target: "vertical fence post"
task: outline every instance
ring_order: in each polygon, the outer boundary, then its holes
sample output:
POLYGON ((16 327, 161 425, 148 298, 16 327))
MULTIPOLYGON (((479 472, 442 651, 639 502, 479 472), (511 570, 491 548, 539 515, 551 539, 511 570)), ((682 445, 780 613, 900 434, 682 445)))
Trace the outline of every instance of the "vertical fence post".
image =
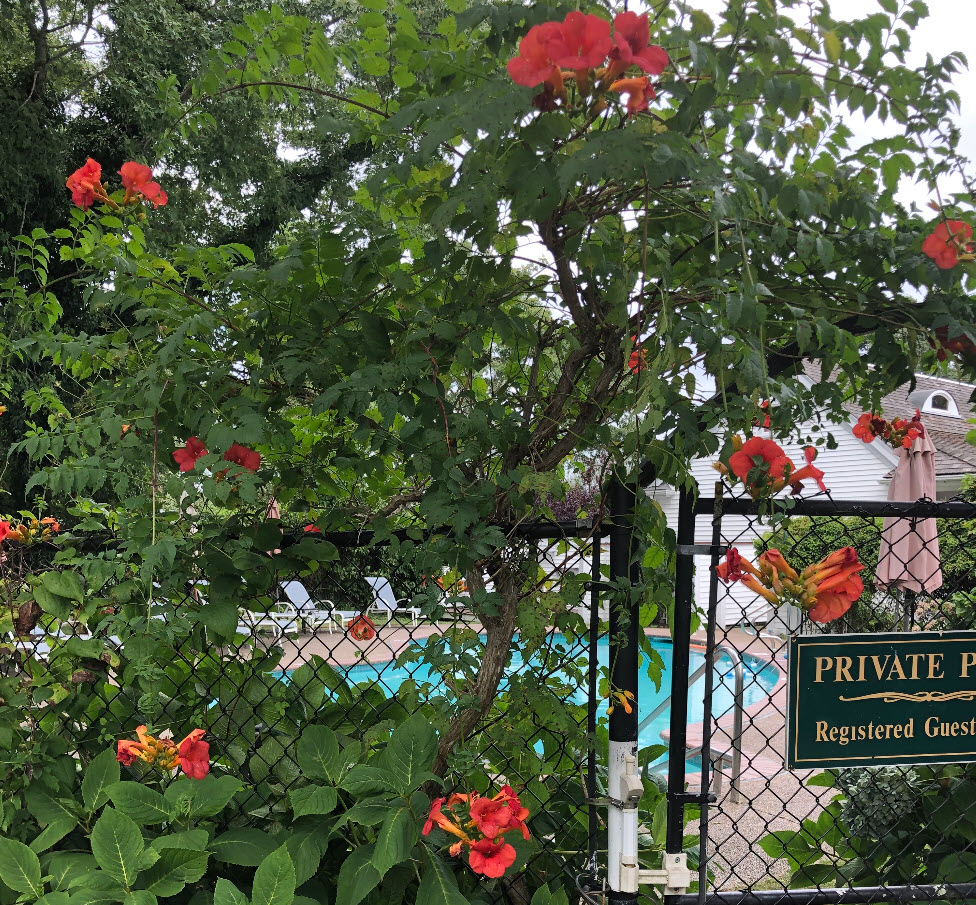
MULTIPOLYGON (((668 768, 668 808, 665 852, 673 855, 683 850, 684 820, 684 807, 688 798, 685 793, 686 771, 686 752, 691 623, 694 595, 694 555, 690 549, 695 543, 695 528, 694 493, 682 485, 679 496, 675 582, 675 605, 672 634, 673 646, 670 728, 668 768)), ((703 771, 707 771, 708 765, 702 764, 703 771)))
MULTIPOLYGON (((608 901, 617 905, 632 905, 637 902, 638 878, 637 844, 638 840, 638 805, 641 795, 640 773, 637 762, 638 713, 639 601, 629 591, 626 596, 617 594, 611 601, 609 624, 610 646, 610 678, 613 693, 628 692, 633 696, 629 712, 617 702, 609 719, 608 824, 608 901)), ((609 489, 610 519, 609 577, 611 584, 623 585, 630 589, 639 579, 639 564, 632 561, 635 554, 633 521, 638 488, 614 478, 609 489)))

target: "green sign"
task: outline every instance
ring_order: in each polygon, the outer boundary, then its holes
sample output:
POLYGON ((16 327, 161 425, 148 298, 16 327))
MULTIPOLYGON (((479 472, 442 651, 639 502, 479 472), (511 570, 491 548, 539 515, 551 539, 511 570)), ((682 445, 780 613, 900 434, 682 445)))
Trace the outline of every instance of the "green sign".
POLYGON ((806 636, 792 637, 789 644, 788 676, 787 766, 794 769, 976 761, 976 632, 944 632, 806 636))

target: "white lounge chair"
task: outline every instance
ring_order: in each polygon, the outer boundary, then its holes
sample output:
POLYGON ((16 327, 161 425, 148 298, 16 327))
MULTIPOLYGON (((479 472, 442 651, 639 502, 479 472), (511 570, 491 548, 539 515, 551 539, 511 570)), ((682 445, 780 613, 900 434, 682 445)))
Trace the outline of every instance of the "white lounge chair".
POLYGON ((274 641, 279 640, 287 634, 297 634, 301 629, 301 617, 296 609, 283 609, 266 613, 257 613, 246 610, 241 611, 241 617, 238 624, 237 630, 239 634, 252 635, 261 632, 267 632, 273 635, 274 641))
POLYGON ((405 600, 398 600, 388 579, 384 577, 374 576, 364 576, 372 591, 374 602, 366 611, 386 614, 388 618, 394 618, 398 609, 411 613, 413 627, 417 626, 421 611, 419 607, 409 606, 405 600))
POLYGON ((331 632, 333 624, 340 632, 360 614, 355 611, 337 609, 331 600, 315 600, 300 580, 292 579, 281 584, 281 589, 290 604, 294 607, 303 623, 312 630, 325 624, 331 632))

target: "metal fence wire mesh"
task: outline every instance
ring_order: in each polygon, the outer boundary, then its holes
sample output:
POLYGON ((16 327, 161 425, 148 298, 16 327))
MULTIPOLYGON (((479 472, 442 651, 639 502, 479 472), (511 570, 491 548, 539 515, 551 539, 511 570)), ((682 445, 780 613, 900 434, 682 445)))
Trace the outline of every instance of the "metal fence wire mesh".
MULTIPOLYGON (((694 605, 702 622, 702 641, 716 650, 710 689, 705 676, 691 684, 686 776, 690 791, 717 796, 704 817, 686 828, 703 852, 702 886, 683 897, 683 901, 761 902, 865 902, 904 897, 904 886, 915 887, 912 898, 933 900, 953 895, 952 885, 976 882, 976 764, 862 767, 831 770, 790 770, 785 767, 787 638, 794 633, 931 632, 976 629, 976 505, 963 501, 905 504, 838 502, 819 497, 801 501, 772 518, 749 499, 699 499, 695 507, 695 538, 710 554, 697 547, 694 605), (740 583, 725 584, 714 576, 714 566, 731 546, 753 563, 764 550, 776 548, 799 570, 844 546, 855 547, 864 566, 864 594, 841 619, 825 624, 813 623, 805 612, 792 607, 775 608, 740 583), (904 581, 887 585, 877 578, 879 558, 892 557, 888 571, 904 581), (924 587, 914 591, 903 586, 911 575, 924 587), (736 692, 737 677, 741 684, 741 710, 736 692)), ((959 702, 959 720, 976 717, 976 704, 959 702)), ((682 693, 681 678, 675 676, 674 694, 682 693)), ((955 893, 972 895, 971 887, 955 887, 955 893)))
MULTIPOLYGON (((485 639, 485 627, 463 579, 445 563, 439 572, 425 575, 416 564, 423 541, 374 543, 368 536, 348 532, 311 538, 338 548, 338 557, 323 556, 318 569, 300 575, 280 570, 259 590, 248 591, 247 575, 229 595, 223 582, 201 574, 186 575, 175 591, 157 587, 143 614, 134 616, 123 589, 107 580, 99 595, 108 603, 88 625, 56 621, 39 612, 25 613, 1 645, 0 668, 8 672, 27 669, 88 687, 91 693, 48 708, 42 718, 59 720, 67 753, 83 752, 87 758, 131 734, 136 724, 183 724, 189 719, 206 729, 213 760, 240 777, 245 787, 222 831, 259 826, 273 833, 276 815, 290 810, 289 789, 301 776, 296 752, 303 726, 312 721, 330 727, 343 739, 381 745, 404 715, 421 706, 442 732, 451 713, 474 704, 472 696, 485 639), (89 654, 85 669, 62 676, 61 654, 89 654), (140 687, 151 692, 134 692, 135 651, 139 652, 140 687)), ((465 791, 472 775, 513 786, 530 812, 531 853, 526 867, 543 882, 559 878, 571 890, 597 847, 595 749, 597 662, 607 665, 605 609, 602 615, 598 589, 602 563, 600 528, 585 522, 517 526, 505 553, 522 579, 519 621, 501 686, 446 775, 447 790, 465 791)), ((484 901, 506 901, 504 888, 497 885, 484 901)), ((493 575, 484 575, 486 592, 493 592, 493 575)))

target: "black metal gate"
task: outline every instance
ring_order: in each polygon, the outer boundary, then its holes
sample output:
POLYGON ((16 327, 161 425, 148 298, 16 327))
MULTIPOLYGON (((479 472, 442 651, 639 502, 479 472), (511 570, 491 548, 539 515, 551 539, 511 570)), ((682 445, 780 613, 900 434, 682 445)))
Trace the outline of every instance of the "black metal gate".
POLYGON ((909 503, 838 501, 822 496, 772 504, 724 496, 720 486, 711 498, 682 491, 679 510, 669 771, 667 853, 699 847, 698 882, 681 895, 666 897, 671 905, 729 905, 849 903, 976 898, 976 764, 956 763, 910 767, 859 767, 828 771, 792 771, 785 767, 786 640, 792 633, 976 630, 976 504, 963 500, 909 503), (801 609, 775 609, 740 585, 720 582, 714 569, 733 545, 752 560, 766 549, 779 548, 794 565, 814 564, 838 547, 854 546, 865 565, 863 596, 842 618, 827 624, 813 623, 801 609), (883 532, 895 517, 904 532, 919 532, 924 520, 936 519, 942 578, 939 588, 917 591, 886 587, 874 578, 883 532), (702 644, 705 664, 699 680, 690 682, 690 651, 702 644), (688 805, 702 807, 698 820, 685 821, 688 805))

